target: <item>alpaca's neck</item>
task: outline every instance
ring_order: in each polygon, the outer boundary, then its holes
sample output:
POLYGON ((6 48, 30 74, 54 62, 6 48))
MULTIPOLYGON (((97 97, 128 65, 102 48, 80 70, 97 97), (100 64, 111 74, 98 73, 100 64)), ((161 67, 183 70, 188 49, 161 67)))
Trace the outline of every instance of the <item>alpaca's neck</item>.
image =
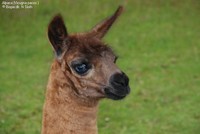
POLYGON ((98 106, 97 102, 94 102, 84 101, 79 98, 73 93, 73 89, 66 83, 62 83, 62 79, 58 80, 58 77, 62 77, 62 74, 56 74, 60 72, 54 72, 52 71, 50 75, 49 81, 46 92, 46 97, 43 114, 43 119, 42 134, 71 134, 69 133, 78 134, 96 134, 97 132, 97 119, 96 121, 97 116, 97 112, 98 106))

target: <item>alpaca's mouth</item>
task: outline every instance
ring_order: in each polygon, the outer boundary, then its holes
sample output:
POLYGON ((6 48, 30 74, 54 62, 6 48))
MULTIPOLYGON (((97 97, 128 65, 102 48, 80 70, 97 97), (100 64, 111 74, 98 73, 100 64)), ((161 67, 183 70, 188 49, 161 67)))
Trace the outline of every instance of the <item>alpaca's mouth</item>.
POLYGON ((124 98, 128 95, 130 90, 128 86, 128 89, 122 90, 124 91, 120 90, 114 89, 110 87, 106 87, 104 90, 106 97, 114 100, 119 100, 124 98))

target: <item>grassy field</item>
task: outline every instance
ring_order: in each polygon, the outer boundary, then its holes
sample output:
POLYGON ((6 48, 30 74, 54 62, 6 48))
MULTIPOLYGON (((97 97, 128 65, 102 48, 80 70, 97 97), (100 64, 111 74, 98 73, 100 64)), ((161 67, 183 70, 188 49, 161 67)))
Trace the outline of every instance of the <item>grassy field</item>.
POLYGON ((200 1, 196 0, 168 0, 164 1, 158 0, 149 1, 133 0, 128 0, 124 2, 121 0, 103 0, 99 1, 89 0, 85 1, 81 0, 39 0, 40 3, 32 9, 24 9, 12 10, 0 8, 0 93, 0 134, 36 134, 40 133, 41 128, 42 108, 44 100, 44 93, 53 56, 52 50, 46 35, 47 26, 53 15, 59 12, 63 14, 69 32, 87 31, 98 22, 112 13, 121 4, 125 4, 125 11, 116 24, 112 28, 104 40, 110 44, 114 50, 120 57, 117 63, 124 72, 126 72, 130 78, 131 93, 124 101, 113 101, 105 99, 100 104, 98 119, 99 134, 200 134, 200 1))

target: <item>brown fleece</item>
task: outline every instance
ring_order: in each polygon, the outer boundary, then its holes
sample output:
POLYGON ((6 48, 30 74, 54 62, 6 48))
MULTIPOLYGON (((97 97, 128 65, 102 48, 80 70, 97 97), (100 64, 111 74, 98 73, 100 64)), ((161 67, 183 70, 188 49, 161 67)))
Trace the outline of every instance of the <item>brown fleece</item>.
POLYGON ((92 100, 88 101, 80 98, 73 92, 70 80, 66 77, 64 73, 61 69, 60 63, 55 60, 52 65, 51 72, 49 77, 49 81, 47 87, 46 95, 46 99, 44 107, 43 118, 43 124, 42 133, 45 134, 96 134, 97 132, 97 123, 96 116, 98 107, 97 103, 98 104, 97 100, 92 100))
POLYGON ((89 32, 79 34, 69 35, 63 21, 61 15, 55 16, 50 23, 48 29, 48 36, 56 55, 56 57, 52 64, 48 83, 46 92, 46 96, 43 111, 42 134, 97 134, 97 121, 98 101, 102 98, 106 97, 104 91, 105 86, 109 85, 109 80, 112 75, 117 72, 120 72, 114 62, 116 57, 110 48, 105 45, 101 40, 116 19, 122 11, 122 7, 120 6, 113 16, 105 20, 96 26, 89 32), (87 59, 91 63, 92 67, 88 72, 88 74, 84 76, 79 75, 75 71, 71 66, 72 62, 78 59, 87 59))

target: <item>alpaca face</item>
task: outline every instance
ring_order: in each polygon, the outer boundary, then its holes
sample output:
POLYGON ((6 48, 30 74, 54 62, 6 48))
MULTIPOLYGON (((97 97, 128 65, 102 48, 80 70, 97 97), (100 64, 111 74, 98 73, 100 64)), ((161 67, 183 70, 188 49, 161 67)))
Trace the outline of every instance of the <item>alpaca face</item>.
POLYGON ((60 15, 55 16, 49 25, 48 32, 49 39, 55 51, 56 56, 62 67, 65 71, 63 72, 73 85, 75 89, 74 88, 74 93, 83 98, 92 98, 97 99, 107 97, 116 100, 124 98, 130 91, 129 84, 128 86, 129 81, 128 77, 117 67, 115 63, 117 59, 116 55, 113 52, 110 48, 101 41, 101 39, 106 33, 119 14, 120 14, 123 8, 119 7, 115 14, 101 23, 95 26, 90 32, 71 35, 68 35, 63 19, 60 15))

